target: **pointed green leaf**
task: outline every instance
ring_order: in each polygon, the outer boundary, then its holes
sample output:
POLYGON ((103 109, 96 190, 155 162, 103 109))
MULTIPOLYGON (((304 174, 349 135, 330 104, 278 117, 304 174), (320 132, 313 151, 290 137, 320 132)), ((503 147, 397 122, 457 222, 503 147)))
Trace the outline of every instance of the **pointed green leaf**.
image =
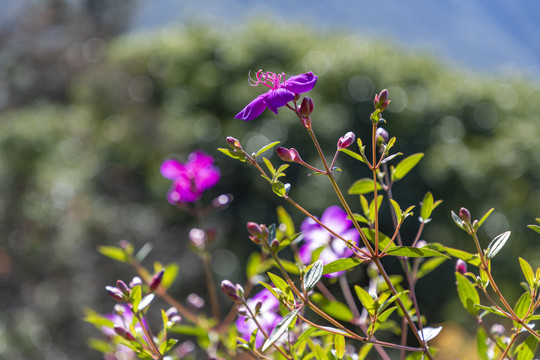
POLYGON ((330 301, 323 296, 323 295, 319 293, 315 293, 311 295, 310 300, 314 303, 326 313, 334 318, 338 320, 346 321, 350 321, 353 319, 353 315, 351 311, 348 306, 338 301, 330 301))
POLYGON ((357 296, 360 301, 365 309, 367 310, 370 315, 374 315, 374 309, 375 301, 369 293, 361 287, 355 284, 354 288, 357 296))
POLYGON ((389 161, 398 156, 400 156, 404 154, 400 152, 398 153, 396 153, 388 156, 384 158, 381 162, 381 164, 385 163, 389 161))
POLYGON ((531 290, 534 286, 535 280, 535 275, 531 266, 526 260, 520 257, 519 258, 520 266, 527 282, 528 283, 531 290))
POLYGON ((494 238, 487 248, 486 256, 487 258, 491 259, 500 251, 507 241, 511 233, 511 231, 507 231, 507 232, 501 234, 494 238))
POLYGON ((339 334, 335 334, 334 339, 334 347, 336 352, 336 356, 338 359, 342 359, 345 353, 345 340, 344 336, 339 334))
POLYGON ((516 314, 520 319, 524 319, 528 313, 529 312, 532 301, 532 300, 531 296, 529 292, 524 292, 520 297, 516 303, 515 308, 514 306, 514 311, 516 314))
POLYGON ((121 262, 125 262, 124 263, 129 261, 129 259, 124 249, 120 248, 121 247, 105 246, 99 246, 98 248, 98 252, 105 256, 117 261, 121 262))
POLYGON ((285 235, 289 237, 293 236, 295 234, 295 230, 294 223, 291 217, 288 212, 287 212, 283 206, 278 206, 277 209, 277 214, 280 225, 279 229, 283 231, 284 231, 285 235), (282 226, 284 226, 283 230, 282 226))
POLYGON ((475 304, 474 307, 481 309, 487 312, 495 314, 500 316, 507 317, 506 315, 495 307, 490 307, 478 304, 475 304))
POLYGON ((365 360, 366 358, 373 346, 373 343, 365 343, 361 348, 358 355, 358 360, 365 360))
POLYGON ((142 298, 142 290, 140 285, 137 285, 133 287, 130 292, 130 296, 132 301, 133 307, 135 309, 137 309, 142 298))
POLYGON ((533 230, 539 233, 540 233, 540 226, 536 225, 528 225, 526 226, 533 230))
POLYGON ((243 154, 239 152, 237 152, 231 149, 219 148, 217 150, 226 155, 236 160, 238 160, 242 162, 245 162, 246 160, 243 154))
POLYGON ((264 352, 265 351, 286 332, 290 324, 296 319, 299 309, 295 309, 284 317, 282 319, 277 325, 274 329, 269 337, 265 342, 261 350, 264 352))
POLYGON ((488 353, 488 339, 487 334, 483 327, 479 326, 477 331, 477 335, 476 342, 477 352, 481 360, 489 360, 488 353))
POLYGON ((399 205, 394 199, 390 199, 391 204, 394 210, 394 212, 396 216, 397 222, 398 224, 401 223, 402 217, 402 211, 399 205))
POLYGON ((281 197, 286 197, 288 193, 290 186, 290 184, 285 184, 280 181, 276 181, 272 182, 272 189, 274 192, 276 194, 281 197))
POLYGON ((431 192, 427 192, 422 201, 422 204, 420 214, 421 217, 424 221, 429 219, 431 215, 433 209, 434 201, 433 196, 431 192))
POLYGON ((364 163, 366 163, 363 157, 359 154, 352 151, 348 149, 340 149, 338 150, 350 156, 355 159, 364 163))
POLYGON ((441 257, 434 257, 429 259, 428 259, 421 264, 419 269, 417 273, 417 278, 419 279, 425 276, 434 270, 444 262, 448 259, 447 258, 441 257))
POLYGON ((161 283, 161 287, 162 286, 166 289, 168 289, 173 283, 175 281, 179 271, 179 267, 176 263, 171 263, 166 266, 165 269, 161 283))
POLYGON ((473 305, 478 304, 480 301, 478 293, 476 289, 465 276, 461 274, 456 272, 457 286, 458 294, 461 301, 464 307, 467 311, 473 315, 477 315, 479 309, 473 305))
POLYGON ((374 185, 373 179, 366 178, 362 178, 354 182, 351 186, 348 191, 348 194, 354 195, 357 194, 365 194, 372 193, 374 190, 375 186, 376 183, 377 188, 377 190, 382 190, 381 186, 377 181, 374 185))
POLYGON ((369 209, 369 217, 372 223, 375 221, 375 217, 376 213, 375 208, 375 203, 377 206, 377 212, 380 210, 383 198, 383 195, 378 195, 377 197, 377 201, 374 199, 371 201, 369 209))
POLYGON ((479 221, 477 227, 478 228, 482 225, 489 216, 494 210, 494 208, 492 208, 486 212, 479 221))
POLYGON ((422 153, 418 153, 410 156, 404 159, 398 163, 393 174, 392 181, 397 181, 401 179, 416 166, 421 159, 425 155, 422 153))
POLYGON ((274 167, 270 161, 270 160, 265 157, 263 157, 263 160, 266 166, 270 173, 271 173, 272 177, 275 175, 276 171, 274 167))
POLYGON ((462 229, 466 231, 468 231, 466 227, 466 225, 464 221, 456 214, 452 211, 451 212, 452 218, 456 225, 457 225, 462 229))
POLYGON ((479 266, 481 262, 477 254, 472 254, 462 250, 456 249, 449 247, 445 247, 444 245, 437 243, 427 244, 426 248, 427 247, 434 249, 440 252, 445 252, 449 255, 456 258, 461 259, 474 266, 479 266))
POLYGON ((448 258, 448 256, 430 248, 426 247, 419 248, 415 247, 407 246, 396 246, 389 249, 386 253, 393 256, 414 257, 443 257, 448 258))
POLYGON ((379 328, 397 308, 397 305, 386 310, 377 316, 377 318, 376 322, 371 324, 368 329, 368 334, 374 334, 379 328))
POLYGON ((306 291, 309 291, 313 289, 320 280, 323 274, 323 264, 322 260, 318 260, 307 270, 305 275, 304 278, 304 287, 306 291))
POLYGON ((343 258, 334 261, 324 266, 323 273, 323 275, 329 274, 340 271, 346 270, 357 266, 363 263, 363 260, 356 258, 343 258))
POLYGON ((283 292, 281 293, 285 294, 289 288, 289 286, 287 283, 287 282, 277 275, 274 274, 270 272, 267 273, 274 286, 283 292))
POLYGON ((275 146, 279 144, 281 142, 279 141, 275 141, 263 147, 259 150, 256 152, 255 156, 258 156, 263 153, 275 146))

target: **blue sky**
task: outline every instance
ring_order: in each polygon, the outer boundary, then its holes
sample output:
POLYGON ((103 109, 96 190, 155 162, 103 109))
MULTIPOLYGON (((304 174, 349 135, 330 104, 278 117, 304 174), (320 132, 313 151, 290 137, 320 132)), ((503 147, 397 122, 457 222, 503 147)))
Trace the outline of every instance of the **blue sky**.
POLYGON ((139 0, 132 23, 133 29, 155 28, 176 21, 184 21, 201 16, 227 26, 242 23, 260 16, 268 18, 269 14, 288 22, 297 21, 322 29, 356 32, 388 39, 403 47, 423 51, 428 50, 443 61, 456 66, 468 67, 476 71, 494 73, 517 70, 540 77, 540 1, 528 0, 437 0, 383 1, 363 0, 359 1, 331 0, 320 1, 260 0, 139 0))

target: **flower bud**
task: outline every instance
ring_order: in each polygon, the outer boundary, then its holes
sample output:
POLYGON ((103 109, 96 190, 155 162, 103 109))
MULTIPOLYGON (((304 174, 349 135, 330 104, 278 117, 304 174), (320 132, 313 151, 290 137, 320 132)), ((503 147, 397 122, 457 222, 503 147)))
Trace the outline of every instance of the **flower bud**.
POLYGON ((456 262, 455 267, 455 271, 463 275, 464 274, 467 272, 467 265, 465 261, 461 259, 458 259, 456 262))
POLYGON ((249 234, 255 237, 261 237, 263 234, 261 227, 256 223, 254 222, 248 222, 246 226, 249 234))
POLYGON ((150 281, 149 286, 149 292, 153 292, 154 291, 158 288, 161 283, 163 277, 164 271, 164 269, 161 269, 158 273, 154 274, 150 281))
POLYGON ((130 288, 132 288, 138 285, 142 285, 142 279, 140 277, 136 276, 131 280, 130 285, 129 283, 130 288))
POLYGON ((277 153, 279 158, 284 161, 288 162, 292 162, 293 161, 292 158, 290 151, 286 148, 282 147, 278 147, 276 150, 277 153))
POLYGON ((258 301, 255 306, 255 313, 257 314, 260 310, 262 307, 262 302, 260 301, 258 301))
POLYGON ((384 111, 390 102, 390 100, 388 100, 388 90, 384 89, 377 95, 375 95, 374 102, 374 107, 382 112, 383 111, 384 111))
POLYGON ((194 293, 192 293, 187 296, 186 300, 188 304, 192 309, 196 310, 200 310, 204 307, 205 303, 204 299, 198 295, 194 293))
POLYGON ((308 97, 304 97, 301 103, 298 107, 298 113, 304 118, 306 118, 310 116, 314 109, 314 104, 312 98, 308 97))
POLYGON ((128 286, 122 280, 118 280, 117 283, 117 287, 125 296, 129 296, 130 292, 130 290, 128 286))
POLYGON ((118 326, 114 326, 114 330, 116 334, 126 339, 126 340, 133 341, 135 340, 135 338, 132 334, 122 327, 118 326))
POLYGON ((230 136, 226 138, 226 141, 227 143, 232 149, 241 151, 242 149, 242 147, 240 143, 236 138, 230 136))
POLYGON ((347 132, 345 135, 338 140, 338 144, 337 145, 338 149, 344 149, 348 147, 354 142, 355 138, 355 134, 352 132, 347 132))
POLYGON ((380 146, 387 143, 389 139, 389 135, 387 131, 383 128, 377 128, 375 137, 377 145, 380 146))
POLYGON ((191 244, 195 247, 200 250, 204 250, 206 243, 206 234, 204 230, 197 228, 192 228, 189 233, 189 236, 191 244))
POLYGON ((307 129, 311 129, 312 124, 311 117, 307 116, 309 117, 302 118, 301 121, 303 126, 307 129))
POLYGON ((461 207, 459 211, 459 216, 465 223, 470 224, 471 220, 471 215, 468 209, 461 207))
POLYGON ((115 300, 121 302, 127 302, 127 298, 125 294, 119 289, 116 287, 110 286, 106 286, 105 288, 109 295, 110 296, 115 300))
POLYGON ((235 286, 231 281, 227 280, 223 280, 221 284, 221 288, 224 293, 235 302, 240 302, 240 298, 237 294, 237 290, 235 286))

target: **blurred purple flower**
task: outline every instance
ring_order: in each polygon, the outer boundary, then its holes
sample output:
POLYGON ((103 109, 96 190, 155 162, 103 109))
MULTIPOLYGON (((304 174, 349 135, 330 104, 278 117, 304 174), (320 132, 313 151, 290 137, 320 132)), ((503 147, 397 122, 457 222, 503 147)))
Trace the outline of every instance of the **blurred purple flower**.
MULTIPOLYGON (((282 318, 279 312, 280 301, 268 290, 264 288, 262 291, 256 294, 251 298, 246 301, 251 311, 254 312, 258 302, 261 303, 259 313, 255 316, 258 322, 266 333, 270 335, 273 330, 282 318)), ((251 334, 258 327, 253 320, 242 315, 239 315, 236 322, 236 326, 242 338, 249 341, 251 334)), ((261 347, 265 339, 261 331, 259 330, 256 337, 256 344, 257 348, 261 347)))
POLYGON ((312 90, 316 83, 317 77, 311 72, 293 76, 283 82, 284 73, 278 74, 259 70, 256 75, 256 80, 250 79, 250 86, 257 86, 261 83, 271 89, 256 98, 251 102, 239 113, 235 117, 235 119, 241 119, 247 121, 254 119, 263 113, 263 111, 267 108, 277 114, 279 108, 294 100, 296 94, 304 93, 312 90))
POLYGON ((206 154, 201 151, 194 151, 188 157, 188 162, 184 164, 174 159, 169 159, 164 161, 161 166, 161 172, 164 177, 173 181, 173 183, 168 193, 168 201, 172 204, 197 201, 202 195, 203 191, 208 189, 216 185, 220 178, 220 172, 218 168, 213 165, 214 160, 212 156, 206 154))
MULTIPOLYGON (((323 248, 319 256, 325 265, 338 259, 349 257, 354 253, 349 249, 344 241, 334 236, 320 225, 310 218, 308 218, 301 224, 301 230, 303 234, 304 243, 299 249, 299 256, 304 263, 308 264, 312 262, 312 253, 321 247, 323 248)), ((356 229, 352 225, 352 221, 348 219, 345 211, 338 206, 331 206, 325 210, 321 218, 321 222, 336 233, 348 240, 352 240, 357 245, 359 240, 359 235, 356 229)), ((334 278, 344 273, 344 271, 324 275, 327 277, 334 278)))
MULTIPOLYGON (((124 329, 125 331, 129 331, 130 327, 133 323, 134 314, 127 304, 116 304, 114 308, 114 312, 104 316, 114 323, 114 327, 110 327, 104 326, 101 329, 104 335, 112 339, 118 333, 113 329, 116 327, 124 329)), ((116 351, 113 353, 105 353, 105 359, 116 359, 120 358, 128 360, 136 359, 137 357, 134 351, 126 345, 117 342, 116 347, 116 351)), ((140 324, 137 320, 134 325, 134 330, 138 333, 144 333, 140 324)))

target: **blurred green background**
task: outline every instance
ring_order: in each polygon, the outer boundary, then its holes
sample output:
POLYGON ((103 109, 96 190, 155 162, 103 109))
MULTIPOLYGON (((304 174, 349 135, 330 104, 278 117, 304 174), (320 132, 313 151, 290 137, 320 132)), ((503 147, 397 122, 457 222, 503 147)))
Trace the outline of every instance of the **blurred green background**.
MULTIPOLYGON (((266 20, 228 28, 203 21, 180 23, 154 31, 119 35, 125 27, 133 3, 96 2, 79 12, 55 6, 36 6, 29 10, 29 18, 6 35, 18 34, 17 43, 4 37, 0 66, 2 89, 9 88, 9 102, 4 102, 0 122, 0 357, 8 359, 89 359, 101 356, 86 346, 87 338, 98 335, 96 329, 82 321, 85 306, 109 313, 113 306, 103 287, 133 276, 131 270, 96 253, 98 245, 114 245, 124 238, 139 248, 149 241, 154 248, 147 261, 177 262, 182 270, 172 290, 181 300, 194 291, 204 297, 199 261, 188 252, 188 231, 193 225, 190 217, 169 205, 164 198, 170 183, 159 174, 160 161, 172 156, 184 161, 191 150, 201 149, 213 155, 223 174, 220 183, 202 198, 208 202, 221 193, 231 193, 235 199, 229 209, 213 215, 207 222, 219 228, 212 265, 218 279, 244 280, 242 262, 255 247, 248 240, 244 222, 275 223, 275 207, 282 204, 253 170, 218 153, 216 147, 226 147, 224 137, 236 136, 249 152, 278 139, 284 146, 297 148, 305 161, 317 163, 315 150, 294 115, 282 109, 279 117, 268 111, 252 122, 234 121, 234 115, 263 90, 247 86, 248 71, 264 70, 294 74, 312 71, 320 78, 311 95, 315 100, 314 128, 330 157, 338 138, 350 130, 367 142, 374 93, 388 87, 392 102, 385 114, 388 133, 399 138, 395 150, 408 154, 423 152, 427 155, 413 173, 395 186, 394 195, 403 206, 417 204, 428 190, 443 201, 423 235, 423 239, 473 251, 473 243, 451 222, 450 211, 466 205, 476 218, 492 207, 496 209, 481 232, 485 243, 502 231, 513 230, 510 242, 496 259, 494 272, 511 301, 517 300, 519 271, 517 256, 525 257, 535 267, 540 266, 538 235, 524 227, 540 215, 540 128, 538 124, 540 83, 520 73, 492 76, 442 65, 426 52, 410 51, 395 44, 350 31, 321 31, 316 28, 266 20)), ((462 309, 454 289, 453 264, 449 261, 418 285, 420 302, 431 324, 451 320, 473 330, 472 320, 462 309)), ((291 166, 286 180, 292 184, 291 196, 317 215, 337 200, 323 177, 309 176, 306 170, 291 166)), ((337 162, 345 171, 339 175, 339 183, 345 190, 355 180, 368 174, 367 170, 344 156, 337 162)), ((417 221, 412 218, 404 229, 405 242, 410 241, 417 221)), ((288 207, 298 226, 303 218, 288 207)), ((351 203, 358 208, 358 201, 351 196, 351 203)))

